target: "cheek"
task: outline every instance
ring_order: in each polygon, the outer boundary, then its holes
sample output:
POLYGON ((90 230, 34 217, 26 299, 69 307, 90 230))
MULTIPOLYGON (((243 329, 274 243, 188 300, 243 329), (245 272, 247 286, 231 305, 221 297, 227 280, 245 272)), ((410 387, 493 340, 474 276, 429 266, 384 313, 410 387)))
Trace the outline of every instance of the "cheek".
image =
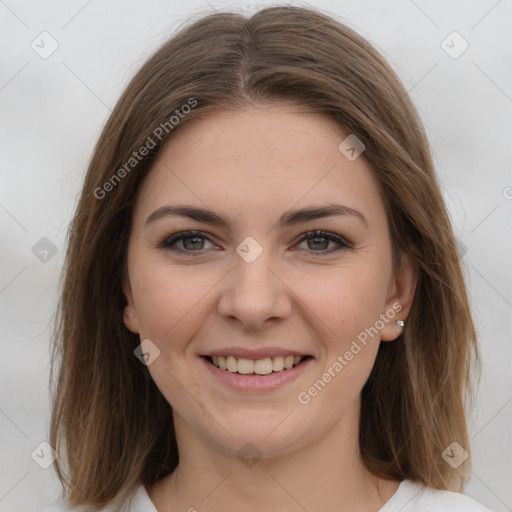
POLYGON ((198 325, 198 318, 208 302, 208 292, 212 290, 218 280, 218 276, 212 273, 193 271, 192 267, 179 269, 166 263, 160 264, 134 265, 133 271, 132 288, 136 305, 141 336, 163 340, 169 337, 179 340, 191 328, 198 325))
POLYGON ((386 299, 387 281, 380 276, 385 275, 374 268, 360 268, 348 267, 340 269, 333 269, 329 276, 321 280, 310 277, 295 280, 294 292, 305 306, 302 310, 305 314, 311 313, 310 318, 321 331, 321 336, 334 342, 342 344, 366 328, 374 325, 380 314, 386 299))
POLYGON ((366 272, 354 272, 340 273, 339 277, 327 281, 320 292, 308 294, 308 309, 315 313, 315 333, 321 343, 322 353, 319 366, 308 386, 300 390, 299 404, 307 404, 303 412, 310 418, 323 417, 322 421, 329 423, 335 421, 358 397, 372 370, 380 343, 380 338, 375 326, 380 314, 383 313, 382 306, 385 295, 385 283, 379 281, 370 270, 366 272))
MULTIPOLYGON (((212 290, 220 278, 210 271, 201 273, 191 267, 178 269, 165 262, 159 261, 148 265, 147 261, 134 264, 132 270, 132 289, 136 305, 141 340, 150 339, 159 349, 159 355, 147 368, 156 385, 170 404, 184 415, 201 415, 204 411, 195 408, 194 401, 190 402, 189 394, 183 392, 183 387, 189 376, 184 371, 189 365, 194 346, 190 344, 204 323, 207 311, 213 307, 208 292, 212 290)), ((193 396, 200 396, 196 390, 193 396)))

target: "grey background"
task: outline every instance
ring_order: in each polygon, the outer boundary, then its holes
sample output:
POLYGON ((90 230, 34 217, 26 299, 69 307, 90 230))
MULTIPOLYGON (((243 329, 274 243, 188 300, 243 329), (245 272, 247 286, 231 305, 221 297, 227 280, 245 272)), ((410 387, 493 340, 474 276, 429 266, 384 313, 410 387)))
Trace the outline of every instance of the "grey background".
MULTIPOLYGON (((0 292, 2 331, 0 367, 0 512, 31 511, 59 499, 60 489, 52 468, 43 469, 30 457, 34 449, 47 438, 49 353, 48 323, 55 307, 58 278, 63 263, 65 234, 93 145, 108 114, 127 82, 146 57, 189 15, 225 9, 250 13, 268 3, 248 3, 191 1, 185 6, 174 1, 34 1, 0 0, 0 108, 1 180, 0 199, 1 241, 0 292), (45 30, 59 43, 56 51, 44 60, 30 45, 45 30)), ((330 12, 366 37, 384 54, 406 85, 424 120, 461 249, 481 344, 483 368, 476 409, 470 419, 475 467, 465 492, 498 512, 512 510, 511 427, 512 421, 511 332, 512 316, 511 233, 512 195, 511 155, 512 83, 512 0, 470 1, 312 1, 308 4, 330 12), (456 59, 446 53, 441 43, 455 30, 469 43, 469 48, 456 59)), ((452 37, 445 42, 458 52, 462 42, 452 37)))

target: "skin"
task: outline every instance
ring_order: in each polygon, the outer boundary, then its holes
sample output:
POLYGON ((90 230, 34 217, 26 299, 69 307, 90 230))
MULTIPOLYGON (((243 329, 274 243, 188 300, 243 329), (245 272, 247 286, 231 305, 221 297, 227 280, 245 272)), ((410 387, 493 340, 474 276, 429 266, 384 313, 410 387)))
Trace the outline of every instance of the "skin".
POLYGON ((180 457, 179 468, 146 490, 158 511, 195 509, 205 511, 251 510, 310 511, 377 511, 396 492, 399 482, 382 480, 370 474, 360 462, 358 446, 360 392, 371 371, 380 342, 392 342, 399 334, 395 319, 406 320, 416 285, 416 270, 406 263, 393 273, 391 243, 383 200, 364 154, 352 162, 341 153, 337 146, 349 134, 329 118, 286 105, 253 107, 238 112, 211 112, 182 126, 168 142, 142 186, 134 210, 128 253, 128 277, 123 285, 128 304, 123 318, 128 329, 153 342, 161 353, 147 368, 161 392, 172 406, 180 457), (294 380, 273 391, 250 395, 227 387, 208 372, 199 356, 215 349, 238 346, 247 348, 278 346, 314 356, 313 363, 294 380), (349 348, 358 335, 398 302, 403 308, 306 406, 296 400, 349 348), (360 210, 369 226, 353 215, 331 216, 284 228, 275 228, 276 220, 285 210, 336 203, 360 210), (230 229, 176 216, 166 216, 145 225, 147 217, 158 208, 169 204, 188 204, 213 210, 232 221, 230 229), (202 256, 188 257, 158 244, 173 234, 188 230, 204 231, 205 239, 178 241, 173 248, 190 252, 202 250, 202 256), (302 240, 306 232, 322 229, 350 240, 351 248, 327 253, 339 247, 335 242, 302 240), (249 264, 235 252, 238 245, 250 235, 264 250, 256 260, 249 264), (249 441, 257 447, 262 457, 250 468, 239 460, 236 453, 249 441))

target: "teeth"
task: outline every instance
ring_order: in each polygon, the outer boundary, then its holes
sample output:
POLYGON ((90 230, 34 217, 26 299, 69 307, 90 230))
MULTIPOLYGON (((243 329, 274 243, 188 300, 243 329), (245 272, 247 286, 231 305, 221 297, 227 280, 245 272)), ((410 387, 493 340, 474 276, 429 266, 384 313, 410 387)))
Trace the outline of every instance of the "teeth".
POLYGON ((238 359, 238 373, 245 374, 250 374, 254 372, 254 362, 255 361, 247 359, 242 358, 238 359))
POLYGON ((286 369, 290 369, 300 363, 302 356, 279 356, 271 358, 269 357, 262 359, 254 360, 243 358, 238 359, 232 356, 213 356, 212 359, 214 365, 222 370, 226 370, 232 372, 237 372, 241 374, 251 374, 266 375, 273 372, 278 372, 286 369))
POLYGON ((271 374, 273 370, 273 366, 271 358, 264 358, 266 359, 262 359, 254 361, 254 373, 261 375, 271 374))
POLYGON ((237 361, 234 357, 230 356, 228 356, 226 361, 227 365, 227 370, 231 372, 237 372, 237 361))
POLYGON ((273 371, 282 371, 284 368, 284 358, 282 357, 276 357, 272 358, 272 367, 273 371))

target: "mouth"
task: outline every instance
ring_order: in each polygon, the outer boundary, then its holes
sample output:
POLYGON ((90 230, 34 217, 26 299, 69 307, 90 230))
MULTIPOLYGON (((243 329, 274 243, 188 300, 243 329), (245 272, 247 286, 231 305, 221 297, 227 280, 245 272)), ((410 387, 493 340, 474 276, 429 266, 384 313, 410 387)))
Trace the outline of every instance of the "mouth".
POLYGON ((203 355, 202 358, 212 365, 221 370, 242 375, 268 375, 274 373, 283 373, 302 364, 307 360, 312 358, 312 356, 291 355, 283 356, 267 357, 260 359, 237 358, 233 356, 217 356, 203 355))

